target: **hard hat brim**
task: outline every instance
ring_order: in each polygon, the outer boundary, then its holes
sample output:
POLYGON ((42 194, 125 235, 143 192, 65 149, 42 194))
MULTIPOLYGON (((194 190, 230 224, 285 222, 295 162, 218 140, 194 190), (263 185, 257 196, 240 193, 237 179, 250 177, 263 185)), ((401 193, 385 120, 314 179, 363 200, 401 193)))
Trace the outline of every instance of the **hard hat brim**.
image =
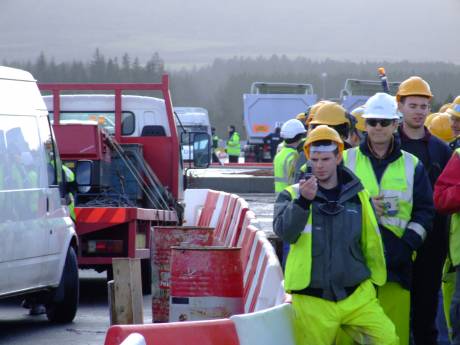
POLYGON ((391 115, 373 114, 364 114, 363 113, 362 118, 367 119, 399 119, 399 116, 396 114, 391 115))

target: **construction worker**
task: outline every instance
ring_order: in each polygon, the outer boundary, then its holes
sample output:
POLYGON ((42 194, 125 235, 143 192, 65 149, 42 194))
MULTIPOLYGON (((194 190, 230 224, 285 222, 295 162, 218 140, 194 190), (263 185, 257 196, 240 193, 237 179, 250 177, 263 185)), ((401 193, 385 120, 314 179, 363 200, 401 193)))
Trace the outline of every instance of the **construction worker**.
POLYGON ((219 144, 219 137, 217 136, 215 127, 213 127, 211 128, 212 136, 212 161, 215 163, 220 163, 220 161, 217 155, 217 151, 219 144))
POLYGON ((266 144, 269 145, 270 149, 270 158, 272 162, 277 152, 278 145, 281 143, 282 139, 280 132, 281 132, 281 127, 279 123, 275 123, 275 129, 273 133, 271 133, 264 137, 263 141, 265 145, 266 144))
POLYGON ((351 118, 347 117, 346 110, 340 105, 334 102, 327 102, 320 106, 315 115, 313 119, 310 123, 310 128, 312 129, 319 125, 326 125, 336 130, 344 141, 345 149, 352 147, 347 141, 349 136, 351 125, 350 119, 351 118))
POLYGON ((228 135, 227 146, 226 151, 228 155, 230 164, 231 163, 238 163, 238 161, 240 154, 241 149, 240 142, 240 136, 237 131, 236 133, 235 126, 231 124, 228 128, 228 135))
MULTIPOLYGON (((417 255, 413 265, 413 271, 411 295, 412 325, 412 331, 415 344, 437 344, 438 331, 436 325, 436 319, 443 266, 447 251, 447 241, 448 219, 436 212, 433 223, 433 230, 429 232, 423 244, 417 251, 417 255)), ((414 76, 402 82, 399 87, 396 96, 399 111, 402 115, 402 123, 399 129, 399 134, 401 142, 401 148, 405 151, 413 154, 422 162, 431 184, 432 188, 451 156, 451 151, 446 143, 431 134, 424 124, 429 113, 432 94, 428 83, 420 77, 414 76)), ((432 123, 435 130, 440 118, 434 118, 432 123)))
MULTIPOLYGON (((449 294, 444 295, 444 299, 448 300, 452 299, 450 305, 450 321, 448 316, 447 320, 451 327, 451 345, 460 345, 460 177, 459 173, 460 169, 460 148, 457 148, 443 171, 436 182, 434 192, 434 200, 437 211, 452 215, 449 234, 449 243, 448 260, 451 264, 446 265, 446 274, 449 270, 449 266, 452 266, 455 273, 453 281, 449 285, 454 285, 453 296, 449 294)), ((442 292, 447 292, 445 288, 442 292)))
POLYGON ((278 193, 284 190, 288 186, 294 183, 295 172, 295 168, 299 155, 297 148, 299 144, 305 136, 306 131, 302 123, 296 119, 291 119, 284 123, 281 129, 280 135, 284 140, 285 144, 279 153, 276 154, 274 161, 275 192, 278 193))
POLYGON ((450 121, 450 116, 446 113, 434 113, 431 115, 435 115, 427 126, 427 121, 425 121, 425 125, 428 129, 430 133, 438 138, 447 144, 451 143, 455 138, 454 133, 453 133, 450 121))
POLYGON ((350 115, 354 118, 355 122, 354 129, 350 134, 348 143, 349 142, 352 147, 355 147, 359 145, 364 136, 365 128, 365 121, 362 115, 364 111, 365 107, 364 106, 360 106, 351 111, 350 115))
POLYGON ((377 93, 369 99, 363 115, 367 133, 359 147, 352 148, 344 152, 344 164, 360 178, 365 188, 369 191, 378 219, 379 226, 384 243, 388 277, 388 281, 385 285, 378 288, 377 296, 385 312, 395 324, 401 345, 409 344, 410 296, 412 269, 412 255, 421 245, 431 227, 434 214, 431 186, 422 163, 413 155, 402 150, 399 138, 395 133, 398 126, 399 117, 394 97, 384 93, 377 93))
POLYGON ((451 127, 454 133, 455 138, 449 145, 453 151, 454 150, 457 149, 460 145, 460 96, 457 96, 450 106, 446 111, 447 114, 449 114, 451 123, 451 127))
POLYGON ((358 178, 341 164, 344 143, 338 133, 333 129, 325 125, 319 125, 309 133, 304 146, 305 154, 312 164, 312 176, 301 179, 298 184, 289 186, 277 196, 274 211, 274 232, 284 240, 291 243, 291 249, 287 259, 284 284, 286 291, 292 295, 292 304, 294 311, 294 330, 297 344, 310 345, 333 344, 340 329, 344 330, 356 341, 367 339, 366 343, 379 344, 398 344, 394 326, 382 309, 377 300, 374 285, 382 286, 386 280, 386 271, 382 242, 374 212, 367 193, 358 178))

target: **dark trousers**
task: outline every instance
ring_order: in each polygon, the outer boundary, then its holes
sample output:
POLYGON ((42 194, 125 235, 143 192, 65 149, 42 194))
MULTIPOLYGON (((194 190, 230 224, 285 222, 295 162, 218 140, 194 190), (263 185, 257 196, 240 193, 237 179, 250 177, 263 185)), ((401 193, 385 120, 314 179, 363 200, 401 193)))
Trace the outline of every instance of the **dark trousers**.
POLYGON ((229 155, 229 162, 232 163, 238 163, 238 158, 240 157, 236 156, 229 155))
POLYGON ((447 253, 448 223, 446 217, 436 214, 433 225, 433 229, 428 235, 422 247, 417 251, 417 255, 413 267, 413 271, 411 295, 412 333, 414 341, 416 345, 438 345, 437 341, 438 331, 436 325, 436 318, 439 299, 438 295, 440 290, 443 266, 447 253))
POLYGON ((452 338, 451 345, 460 345, 460 266, 456 266, 456 280, 455 291, 452 300, 450 308, 450 314, 452 329, 452 338))

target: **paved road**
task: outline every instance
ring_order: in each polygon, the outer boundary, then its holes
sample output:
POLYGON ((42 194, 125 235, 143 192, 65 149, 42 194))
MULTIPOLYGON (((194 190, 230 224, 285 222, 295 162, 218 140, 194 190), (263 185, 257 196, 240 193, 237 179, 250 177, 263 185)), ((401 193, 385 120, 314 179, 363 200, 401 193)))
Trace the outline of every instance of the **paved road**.
MULTIPOLYGON (((50 325, 45 316, 29 316, 26 309, 19 307, 21 301, 17 299, 0 300, 0 345, 89 345, 103 345, 107 329, 109 325, 109 317, 105 274, 99 274, 93 271, 80 271, 81 281, 81 289, 80 304, 76 318, 73 323, 66 325, 50 325)), ((259 227, 268 233, 272 232, 271 218, 273 211, 274 194, 243 194, 242 196, 248 201, 251 209, 255 212, 259 222, 259 227)), ((151 296, 147 294, 144 298, 144 322, 151 322, 151 296)))

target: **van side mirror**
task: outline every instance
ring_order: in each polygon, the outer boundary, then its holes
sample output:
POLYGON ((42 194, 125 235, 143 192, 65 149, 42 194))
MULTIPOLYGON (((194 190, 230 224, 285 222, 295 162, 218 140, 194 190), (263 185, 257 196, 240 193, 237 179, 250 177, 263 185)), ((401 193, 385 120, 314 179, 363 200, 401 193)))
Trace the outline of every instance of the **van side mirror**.
POLYGON ((80 160, 76 162, 76 166, 75 171, 76 179, 75 179, 78 186, 79 191, 84 193, 89 191, 90 187, 91 187, 92 181, 93 162, 89 160, 80 160))
POLYGON ((193 142, 193 162, 195 168, 208 168, 211 161, 211 136, 207 133, 194 133, 193 142))

